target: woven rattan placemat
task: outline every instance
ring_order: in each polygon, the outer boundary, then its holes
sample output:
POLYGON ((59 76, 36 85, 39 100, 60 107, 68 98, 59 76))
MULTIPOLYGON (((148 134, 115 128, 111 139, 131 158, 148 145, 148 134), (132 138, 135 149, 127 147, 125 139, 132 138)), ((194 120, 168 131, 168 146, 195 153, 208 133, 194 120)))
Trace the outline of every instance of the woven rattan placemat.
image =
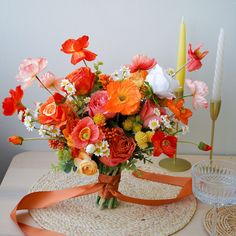
MULTIPOLYGON (((99 210, 96 206, 96 194, 85 196, 64 201, 46 209, 31 210, 30 212, 33 218, 41 227, 59 232, 68 235, 93 236, 91 235, 102 236, 133 236, 131 235, 139 236, 143 235, 148 236, 170 235, 182 229, 191 219, 196 209, 196 201, 194 197, 190 196, 179 202, 156 207, 145 206, 121 202, 118 208, 112 209, 99 210)), ((123 193, 130 196, 149 199, 159 199, 175 197, 179 193, 180 187, 163 184, 140 179, 134 177, 128 172, 123 172, 119 190, 123 193)), ((96 182, 97 176, 90 177, 84 176, 79 176, 75 173, 67 174, 60 172, 49 171, 36 182, 30 191, 52 190, 81 185, 96 182)), ((158 171, 157 164, 146 166, 145 170, 158 171)))
MULTIPOLYGON (((221 208, 218 210, 217 221, 217 235, 220 236, 236 236, 236 206, 231 206, 229 207, 225 207, 221 208)), ((213 208, 212 210, 209 210, 205 216, 204 220, 204 224, 205 228, 209 234, 211 233, 212 225, 213 208)))

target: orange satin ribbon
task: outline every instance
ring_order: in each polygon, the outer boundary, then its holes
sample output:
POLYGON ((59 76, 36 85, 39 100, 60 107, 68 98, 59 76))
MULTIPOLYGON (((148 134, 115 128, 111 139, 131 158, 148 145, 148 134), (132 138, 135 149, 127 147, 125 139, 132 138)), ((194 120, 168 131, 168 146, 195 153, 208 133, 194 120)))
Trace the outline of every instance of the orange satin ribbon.
POLYGON ((132 173, 135 177, 148 180, 183 187, 176 198, 156 200, 141 199, 137 198, 131 197, 124 195, 117 190, 117 182, 120 178, 120 175, 114 176, 99 175, 99 182, 97 183, 59 190, 51 191, 43 191, 30 193, 24 196, 16 206, 11 213, 11 218, 19 227, 24 234, 28 236, 60 236, 64 234, 61 234, 56 232, 38 228, 28 225, 19 222, 17 218, 17 210, 25 210, 38 209, 48 207, 63 200, 90 194, 98 192, 105 196, 109 196, 111 195, 118 198, 119 200, 132 203, 144 205, 155 206, 176 202, 192 194, 192 178, 182 177, 170 176, 146 172, 139 170, 132 173))

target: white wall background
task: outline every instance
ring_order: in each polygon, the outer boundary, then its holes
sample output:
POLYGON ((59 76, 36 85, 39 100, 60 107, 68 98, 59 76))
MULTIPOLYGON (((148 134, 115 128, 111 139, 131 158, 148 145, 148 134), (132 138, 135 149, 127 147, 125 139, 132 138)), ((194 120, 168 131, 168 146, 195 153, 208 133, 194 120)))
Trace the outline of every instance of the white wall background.
MULTIPOLYGON (((179 28, 181 17, 185 17, 187 32, 187 40, 195 45, 201 41, 210 52, 203 62, 204 66, 199 72, 191 73, 188 77, 205 81, 211 90, 214 73, 217 40, 220 27, 224 28, 226 37, 225 52, 225 67, 223 87, 223 101, 221 113, 216 126, 215 153, 220 154, 236 154, 236 130, 235 126, 236 116, 235 102, 236 96, 236 75, 235 71, 236 39, 236 0, 201 0, 195 1, 185 0, 92 0, 0 0, 0 100, 7 96, 9 88, 15 88, 17 83, 15 79, 19 63, 26 57, 46 57, 49 62, 48 69, 57 75, 64 76, 76 68, 69 63, 70 56, 60 52, 60 44, 69 38, 76 38, 84 34, 90 35, 90 49, 98 54, 98 59, 105 62, 104 71, 110 73, 123 64, 129 63, 133 55, 141 53, 154 57, 164 67, 176 67, 179 28)), ((36 134, 28 133, 16 117, 4 117, 0 115, 0 132, 1 136, 0 145, 0 181, 14 154, 28 150, 48 150, 47 142, 27 143, 20 147, 10 145, 6 140, 9 135, 18 134, 27 137, 38 135, 36 134)), ((204 110, 195 113, 190 123, 191 131, 186 138, 198 141, 199 139, 209 141, 210 133, 210 124, 209 111, 204 110)), ((44 101, 48 94, 36 85, 25 91, 24 103, 30 107, 34 101, 44 101)), ((184 153, 200 153, 194 147, 180 145, 179 152, 184 153)))

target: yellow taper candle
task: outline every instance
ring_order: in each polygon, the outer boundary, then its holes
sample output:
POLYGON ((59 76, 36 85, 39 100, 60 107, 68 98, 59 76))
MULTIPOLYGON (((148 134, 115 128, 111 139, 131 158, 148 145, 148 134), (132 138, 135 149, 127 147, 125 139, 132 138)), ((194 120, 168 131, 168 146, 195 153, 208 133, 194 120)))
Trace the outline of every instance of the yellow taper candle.
MULTIPOLYGON (((182 20, 180 27, 179 40, 178 54, 177 65, 177 71, 186 64, 186 29, 183 17, 182 20)), ((183 92, 184 91, 185 75, 186 70, 184 66, 184 68, 176 74, 176 79, 179 80, 180 86, 179 92, 183 92)))

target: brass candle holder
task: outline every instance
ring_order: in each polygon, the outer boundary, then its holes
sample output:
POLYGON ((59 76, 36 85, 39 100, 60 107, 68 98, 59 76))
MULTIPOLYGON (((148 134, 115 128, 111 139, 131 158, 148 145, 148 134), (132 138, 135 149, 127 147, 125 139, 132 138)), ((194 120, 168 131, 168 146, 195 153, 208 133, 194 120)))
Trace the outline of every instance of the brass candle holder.
POLYGON ((210 116, 212 121, 211 134, 211 142, 210 144, 212 148, 210 152, 209 159, 210 157, 210 161, 212 161, 213 155, 214 139, 215 127, 215 123, 218 117, 220 111, 221 105, 221 100, 216 101, 212 100, 210 102, 210 116))
MULTIPOLYGON (((182 172, 187 170, 191 168, 191 163, 185 159, 177 158, 177 147, 176 149, 176 156, 175 154, 174 158, 168 158, 162 159, 159 163, 159 164, 161 167, 170 171, 177 172, 182 172)), ((177 98, 182 98, 183 96, 183 92, 185 92, 181 89, 175 92, 175 94, 177 98)), ((178 129, 179 124, 177 122, 177 131, 178 129)))

